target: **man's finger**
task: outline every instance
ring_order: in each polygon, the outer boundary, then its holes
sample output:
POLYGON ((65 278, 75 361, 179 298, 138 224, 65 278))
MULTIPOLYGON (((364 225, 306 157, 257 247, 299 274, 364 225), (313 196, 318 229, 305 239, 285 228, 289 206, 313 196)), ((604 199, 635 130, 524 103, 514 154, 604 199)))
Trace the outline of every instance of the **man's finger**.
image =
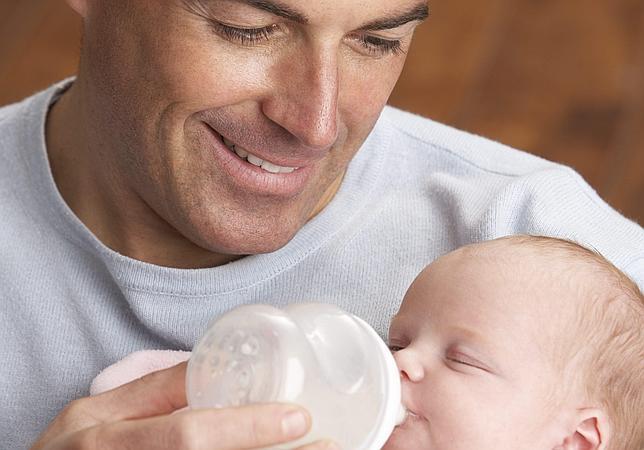
POLYGON ((94 416, 100 415, 103 421, 109 422, 165 415, 187 406, 185 387, 185 377, 187 364, 185 362, 161 371, 151 373, 134 381, 86 400, 87 403, 92 403, 92 407, 95 411, 94 416))
POLYGON ((302 409, 293 405, 277 404, 265 404, 227 409, 208 409, 187 411, 172 415, 111 423, 88 430, 89 436, 84 436, 83 441, 101 442, 104 448, 134 449, 138 450, 187 448, 194 450, 254 449, 290 441, 301 437, 309 430, 311 423, 310 416, 302 409))

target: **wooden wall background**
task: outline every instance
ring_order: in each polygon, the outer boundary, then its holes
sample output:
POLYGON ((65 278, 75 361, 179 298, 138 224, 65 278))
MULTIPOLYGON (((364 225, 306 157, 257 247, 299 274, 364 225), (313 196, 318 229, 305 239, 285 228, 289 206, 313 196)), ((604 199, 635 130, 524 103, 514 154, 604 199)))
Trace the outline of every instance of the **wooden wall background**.
MULTIPOLYGON (((644 225, 644 0, 487 0, 438 0, 431 2, 432 18, 418 30, 406 69, 391 99, 392 104, 572 166, 578 170, 607 201, 627 216, 644 225)), ((0 0, 0 105, 15 101, 57 80, 74 73, 77 63, 80 34, 80 21, 62 0, 0 0)))

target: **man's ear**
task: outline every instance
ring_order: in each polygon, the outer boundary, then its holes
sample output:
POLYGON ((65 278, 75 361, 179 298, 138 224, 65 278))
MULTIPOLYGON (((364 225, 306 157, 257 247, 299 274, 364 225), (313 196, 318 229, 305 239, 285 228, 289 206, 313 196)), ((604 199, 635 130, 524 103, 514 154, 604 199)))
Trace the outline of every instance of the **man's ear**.
POLYGON ((78 13, 81 17, 85 18, 87 16, 88 2, 90 0, 66 0, 66 1, 71 8, 78 13))
POLYGON ((553 448, 553 450, 606 450, 610 436, 610 424, 606 415, 602 410, 594 408, 586 408, 577 411, 575 422, 576 424, 575 429, 567 436, 561 444, 553 448))

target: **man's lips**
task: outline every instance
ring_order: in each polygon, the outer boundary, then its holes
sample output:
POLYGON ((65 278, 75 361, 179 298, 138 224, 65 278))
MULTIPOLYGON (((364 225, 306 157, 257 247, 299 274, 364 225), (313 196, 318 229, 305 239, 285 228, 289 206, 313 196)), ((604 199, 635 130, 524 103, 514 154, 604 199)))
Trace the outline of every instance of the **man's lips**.
POLYGON ((239 193, 247 193, 262 196, 274 196, 288 198, 299 195, 305 188, 315 171, 316 161, 309 160, 305 161, 294 158, 287 161, 271 157, 266 159, 272 163, 296 169, 282 173, 274 167, 267 167, 263 168, 241 157, 225 143, 221 134, 204 122, 202 127, 206 132, 204 136, 212 147, 215 160, 220 168, 226 173, 231 181, 236 187, 239 193))
POLYGON ((320 151, 302 150, 299 156, 297 150, 289 151, 290 154, 284 154, 284 152, 274 153, 267 153, 266 149, 257 149, 252 146, 248 146, 244 145, 243 139, 237 140, 231 136, 224 136, 208 123, 204 122, 208 127, 220 140, 225 145, 230 148, 231 144, 238 148, 240 148, 256 157, 269 162, 277 166, 293 168, 299 168, 311 166, 325 157, 329 151, 320 151))

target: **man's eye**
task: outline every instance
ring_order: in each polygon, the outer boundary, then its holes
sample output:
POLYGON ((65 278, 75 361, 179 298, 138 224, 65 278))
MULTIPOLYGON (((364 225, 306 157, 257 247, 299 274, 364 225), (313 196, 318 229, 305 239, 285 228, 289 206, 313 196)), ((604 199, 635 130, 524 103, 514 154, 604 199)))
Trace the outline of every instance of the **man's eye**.
POLYGON ((358 42, 370 55, 374 56, 397 55, 404 52, 402 48, 402 44, 400 40, 390 40, 367 35, 355 36, 358 42))
POLYGON ((256 28, 241 28, 229 26, 216 21, 211 21, 211 25, 217 34, 230 41, 239 43, 243 45, 251 45, 266 41, 275 33, 279 30, 279 26, 275 24, 266 27, 256 28))

